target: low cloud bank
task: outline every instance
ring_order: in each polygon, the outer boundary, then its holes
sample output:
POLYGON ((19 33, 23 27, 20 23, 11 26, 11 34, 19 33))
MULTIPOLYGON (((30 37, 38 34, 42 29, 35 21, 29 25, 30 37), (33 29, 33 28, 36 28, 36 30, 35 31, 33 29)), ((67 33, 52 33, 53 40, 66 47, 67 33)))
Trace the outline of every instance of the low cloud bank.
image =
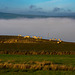
POLYGON ((51 38, 60 38, 65 41, 68 41, 75 42, 75 19, 72 19, 68 18, 70 19, 66 18, 44 18, 40 19, 42 18, 30 19, 24 18, 26 19, 10 19, 8 20, 0 19, 0 35, 15 35, 22 34, 23 36, 27 35, 34 36, 32 35, 41 36, 44 38, 48 38, 46 37, 51 38), (49 36, 48 34, 49 32, 49 36))

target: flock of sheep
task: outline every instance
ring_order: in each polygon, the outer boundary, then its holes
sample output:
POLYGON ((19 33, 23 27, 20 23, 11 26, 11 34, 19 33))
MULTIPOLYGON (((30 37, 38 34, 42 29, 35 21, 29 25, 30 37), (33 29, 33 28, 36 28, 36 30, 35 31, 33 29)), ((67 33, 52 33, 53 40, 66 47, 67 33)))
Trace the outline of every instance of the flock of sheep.
POLYGON ((55 39, 53 38, 48 40, 53 41, 51 40, 56 41, 57 41, 58 44, 62 42, 62 40, 60 39, 55 39))
MULTIPOLYGON (((52 41, 57 41, 57 44, 59 44, 63 41, 60 39, 55 39, 53 38, 48 40, 50 41, 54 40, 52 41)), ((32 36, 32 38, 37 39, 42 39, 42 37, 32 36)), ((24 36, 24 38, 30 38, 30 36, 24 36)), ((22 35, 17 35, 20 36, 22 35)))

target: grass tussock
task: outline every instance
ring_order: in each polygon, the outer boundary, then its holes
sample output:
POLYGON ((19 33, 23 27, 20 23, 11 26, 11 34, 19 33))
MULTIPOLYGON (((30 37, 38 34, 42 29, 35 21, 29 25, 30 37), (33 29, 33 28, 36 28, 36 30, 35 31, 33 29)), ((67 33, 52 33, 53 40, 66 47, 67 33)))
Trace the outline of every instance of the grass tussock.
POLYGON ((0 62, 2 62, 2 59, 0 59, 0 62))
POLYGON ((14 64, 6 62, 4 63, 0 63, 0 69, 6 69, 4 68, 8 69, 12 69, 25 70, 57 70, 70 71, 75 71, 75 67, 63 65, 53 64, 52 62, 48 61, 39 62, 37 61, 33 62, 35 61, 32 62, 31 60, 30 62, 23 64, 14 64))
POLYGON ((39 52, 35 51, 0 51, 0 54, 12 54, 25 55, 75 55, 75 52, 67 51, 62 51, 64 52, 60 51, 58 52, 52 51, 54 52, 44 51, 37 51, 39 52))

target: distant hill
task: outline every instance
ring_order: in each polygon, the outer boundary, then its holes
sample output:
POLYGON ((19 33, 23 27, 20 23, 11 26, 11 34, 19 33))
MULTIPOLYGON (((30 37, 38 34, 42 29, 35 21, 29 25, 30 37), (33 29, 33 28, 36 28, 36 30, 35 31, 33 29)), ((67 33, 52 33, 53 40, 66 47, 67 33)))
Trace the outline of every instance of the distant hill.
POLYGON ((74 17, 75 14, 75 13, 74 13, 70 15, 69 14, 62 16, 64 15, 59 14, 58 16, 54 15, 50 16, 52 15, 49 16, 45 15, 24 15, 20 14, 8 13, 0 12, 0 19, 10 19, 23 18, 52 18, 50 17, 58 18, 65 18, 63 17, 68 18, 74 18, 75 20, 75 15, 74 17))
POLYGON ((7 13, 0 12, 0 19, 9 19, 22 18, 45 18, 50 16, 48 16, 36 15, 25 15, 19 14, 7 13))

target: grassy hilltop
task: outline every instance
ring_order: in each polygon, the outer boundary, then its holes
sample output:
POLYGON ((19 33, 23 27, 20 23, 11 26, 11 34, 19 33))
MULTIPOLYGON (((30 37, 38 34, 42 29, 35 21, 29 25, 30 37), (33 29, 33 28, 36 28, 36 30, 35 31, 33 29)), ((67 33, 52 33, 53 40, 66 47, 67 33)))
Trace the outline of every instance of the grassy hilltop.
POLYGON ((19 74, 26 75, 36 75, 34 74, 39 75, 56 75, 54 74, 61 75, 59 74, 64 75, 75 75, 75 43, 61 41, 60 43, 56 43, 59 41, 50 40, 46 39, 39 39, 29 38, 25 38, 22 36, 0 36, 0 75, 21 75, 19 74))
POLYGON ((66 42, 62 41, 62 42, 58 44, 57 41, 51 41, 47 39, 39 39, 29 38, 25 38, 22 36, 0 36, 0 52, 4 51, 4 53, 10 53, 8 52, 12 53, 11 52, 17 53, 16 52, 20 54, 21 51, 21 54, 51 54, 55 53, 53 54, 57 54, 57 52, 60 52, 58 54, 74 54, 75 52, 75 43, 66 42), (54 52, 52 53, 50 52, 54 52))

